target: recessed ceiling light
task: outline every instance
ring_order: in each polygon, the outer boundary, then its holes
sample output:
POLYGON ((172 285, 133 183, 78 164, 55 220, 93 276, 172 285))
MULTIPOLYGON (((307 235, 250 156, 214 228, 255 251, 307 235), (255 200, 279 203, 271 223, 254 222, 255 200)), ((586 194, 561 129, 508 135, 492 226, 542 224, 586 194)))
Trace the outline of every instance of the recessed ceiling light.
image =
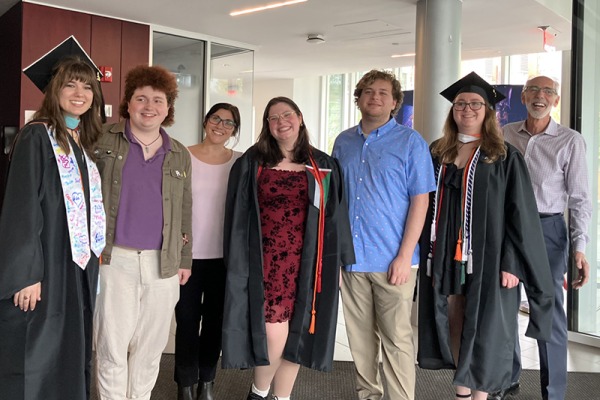
POLYGON ((230 12, 230 16, 236 16, 256 12, 262 11, 279 7, 291 5, 309 1, 307 0, 291 0, 287 1, 260 6, 237 11, 230 12))

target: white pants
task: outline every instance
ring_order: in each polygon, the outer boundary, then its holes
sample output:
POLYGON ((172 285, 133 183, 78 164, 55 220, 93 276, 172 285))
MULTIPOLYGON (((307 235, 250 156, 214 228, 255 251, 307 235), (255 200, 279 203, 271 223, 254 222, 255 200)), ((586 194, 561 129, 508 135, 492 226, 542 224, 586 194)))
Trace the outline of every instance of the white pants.
POLYGON ((158 375, 161 356, 167 342, 174 309, 179 297, 178 275, 165 279, 160 278, 160 250, 137 250, 121 248, 114 246, 111 256, 111 265, 100 265, 100 292, 97 299, 94 321, 94 332, 99 400, 117 400, 132 399, 149 400, 158 375))

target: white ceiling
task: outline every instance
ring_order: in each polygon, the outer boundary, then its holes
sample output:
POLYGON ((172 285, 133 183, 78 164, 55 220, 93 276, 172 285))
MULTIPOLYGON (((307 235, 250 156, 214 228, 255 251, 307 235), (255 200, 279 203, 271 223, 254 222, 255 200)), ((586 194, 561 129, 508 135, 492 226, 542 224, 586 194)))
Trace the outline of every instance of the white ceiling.
MULTIPOLYGON (((394 54, 414 53, 415 49, 416 0, 312 0, 287 7, 234 17, 228 15, 232 11, 260 4, 269 4, 279 0, 127 0, 52 0, 39 3, 123 19, 147 23, 199 34, 208 37, 224 39, 225 43, 238 42, 251 46, 255 51, 255 79, 289 78, 410 65, 414 64, 414 57, 390 58, 394 54), (306 43, 306 38, 309 33, 322 33, 327 41, 318 45, 306 43)), ((548 24, 556 35, 554 44, 558 50, 569 49, 571 39, 570 0, 463 0, 462 59, 471 59, 542 51, 542 33, 536 27, 548 24)), ((0 0, 0 15, 18 1, 12 0, 0 0)))

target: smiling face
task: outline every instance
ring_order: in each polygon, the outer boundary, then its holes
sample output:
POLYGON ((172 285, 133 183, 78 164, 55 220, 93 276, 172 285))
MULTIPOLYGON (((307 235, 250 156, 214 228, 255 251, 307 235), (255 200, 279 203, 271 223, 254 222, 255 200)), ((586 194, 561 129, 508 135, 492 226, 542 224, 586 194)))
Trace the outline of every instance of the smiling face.
MULTIPOLYGON (((453 106, 453 117, 460 133, 469 134, 480 134, 481 132, 485 116, 487 106, 483 105, 479 110, 472 110, 470 106, 466 106, 464 110, 460 111, 456 110, 453 106)), ((462 102, 468 103, 477 102, 483 102, 485 105, 485 101, 482 96, 476 93, 464 92, 456 96, 453 103, 462 102)))
POLYGON ((225 143, 232 135, 236 131, 236 127, 226 125, 225 122, 231 122, 235 123, 234 117, 231 111, 223 109, 219 109, 208 117, 204 126, 206 134, 205 140, 212 144, 220 144, 224 145, 225 143), (217 116, 220 121, 217 122, 217 116))
POLYGON ((75 118, 79 118, 83 114, 91 107, 94 94, 91 85, 77 80, 71 80, 66 83, 60 91, 59 98, 59 104, 64 114, 75 118))
POLYGON ((267 116, 268 118, 269 130, 271 134, 279 144, 279 146, 289 150, 293 147, 298 137, 301 123, 302 123, 302 115, 296 113, 292 107, 286 103, 280 102, 281 103, 276 103, 270 107, 267 116), (279 116, 279 118, 272 118, 275 116, 279 116))
POLYGON ((522 103, 526 106, 529 116, 535 119, 544 119, 549 117, 553 107, 557 106, 560 98, 559 94, 548 94, 544 93, 544 89, 555 89, 553 80, 547 77, 542 76, 531 79, 527 82, 525 91, 521 95, 522 103), (536 88, 539 90, 527 90, 527 88, 536 88))
POLYGON ((169 108, 166 96, 164 92, 156 90, 149 86, 144 86, 135 90, 128 104, 128 112, 130 117, 130 121, 132 129, 142 132, 158 132, 162 123, 165 119, 168 113, 169 108))
POLYGON ((367 118, 385 122, 390 118, 392 110, 395 109, 397 102, 393 97, 392 90, 392 85, 389 81, 377 79, 369 85, 362 89, 360 96, 357 100, 357 105, 361 112, 363 118, 367 118))

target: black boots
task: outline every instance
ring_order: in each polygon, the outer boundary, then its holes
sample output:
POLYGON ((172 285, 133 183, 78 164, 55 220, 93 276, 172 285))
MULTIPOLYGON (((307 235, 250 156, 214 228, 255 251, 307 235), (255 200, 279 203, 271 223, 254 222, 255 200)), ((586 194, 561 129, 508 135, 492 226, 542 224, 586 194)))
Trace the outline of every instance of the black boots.
POLYGON ((178 385, 178 389, 177 400, 196 400, 196 398, 194 395, 194 386, 182 386, 178 385))
POLYGON ((214 400, 213 390, 214 382, 215 381, 210 381, 212 382, 199 382, 198 384, 197 395, 197 400, 214 400))

